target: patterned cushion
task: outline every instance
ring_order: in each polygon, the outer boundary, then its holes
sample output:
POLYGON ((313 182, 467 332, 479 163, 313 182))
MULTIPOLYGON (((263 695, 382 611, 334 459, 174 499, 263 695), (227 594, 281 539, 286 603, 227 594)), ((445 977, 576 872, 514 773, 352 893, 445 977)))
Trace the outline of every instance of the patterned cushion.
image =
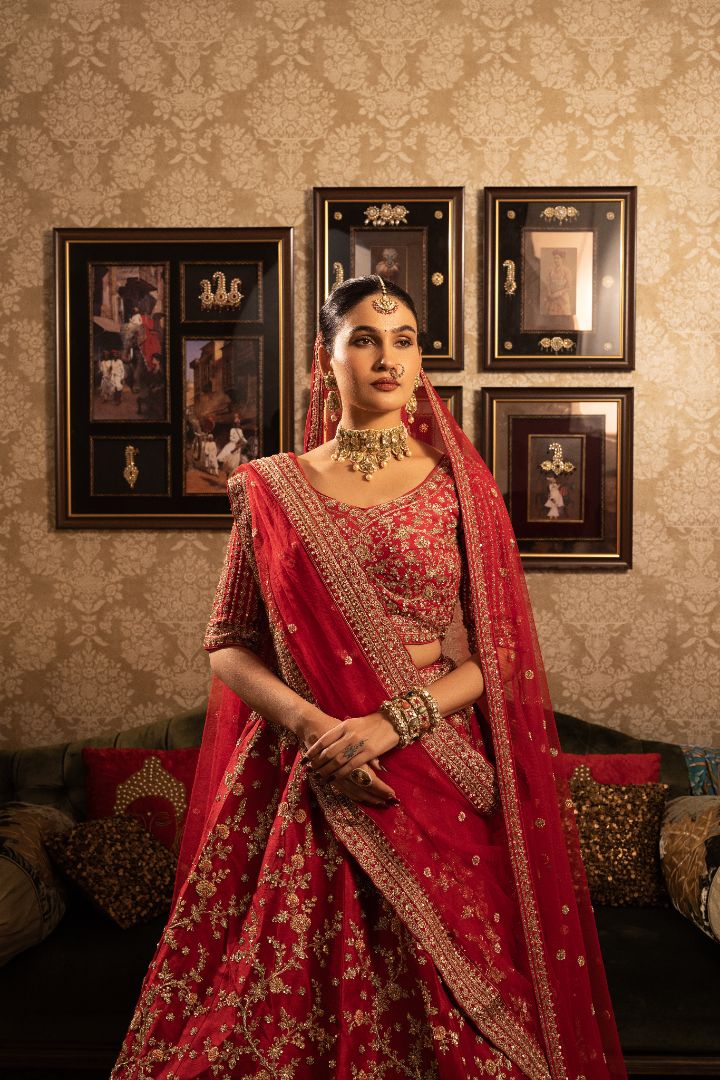
POLYGON ((660 781, 661 758, 659 753, 647 753, 608 754, 598 753, 585 755, 562 752, 559 757, 564 777, 569 778, 578 766, 587 764, 593 778, 599 783, 620 785, 653 783, 660 781))
POLYGON ((153 750, 134 748, 85 748, 81 751, 86 773, 87 817, 91 820, 124 814, 137 818, 154 837, 172 851, 178 851, 199 753, 198 747, 174 750, 153 750))
POLYGON ((172 896, 176 861, 175 856, 147 832, 143 825, 133 817, 118 816, 78 824, 71 832, 50 837, 44 842, 53 861, 92 902, 124 929, 167 912, 172 896))
POLYGON ((697 796, 691 795, 673 799, 667 804, 662 825, 660 841, 661 866, 673 905, 710 937, 720 942, 720 812, 720 796, 697 796))
POLYGON ((668 789, 668 784, 620 785, 601 784, 594 780, 588 767, 584 765, 576 768, 571 777, 569 783, 575 807, 582 854, 591 895, 594 902, 611 906, 669 905, 661 871, 658 851, 661 822, 668 789))
POLYGON ((65 912, 65 900, 61 884, 55 878, 51 864, 43 847, 43 838, 49 834, 71 829, 75 823, 70 816, 53 807, 11 801, 0 808, 0 965, 6 963, 11 957, 42 940, 55 928, 65 912))
POLYGON ((691 795, 720 795, 720 748, 694 746, 690 745, 681 745, 688 770, 691 795))

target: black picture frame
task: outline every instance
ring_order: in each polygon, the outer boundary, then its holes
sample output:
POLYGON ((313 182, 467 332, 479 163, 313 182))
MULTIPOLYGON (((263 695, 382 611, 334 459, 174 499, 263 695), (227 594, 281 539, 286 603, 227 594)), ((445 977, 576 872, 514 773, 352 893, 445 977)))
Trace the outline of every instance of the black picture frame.
POLYGON ((125 229, 59 228, 54 230, 57 364, 56 524, 58 528, 226 529, 230 521, 226 477, 240 461, 289 449, 294 443, 292 328, 292 231, 291 227, 214 229, 125 229))
POLYGON ((633 370, 634 366, 636 215, 637 191, 636 187, 558 188, 489 187, 484 191, 484 312, 485 334, 483 364, 484 370, 547 371, 633 370))
POLYGON ((454 371, 463 369, 463 241, 464 189, 460 187, 439 188, 373 187, 324 188, 314 188, 315 316, 333 287, 346 278, 376 273, 403 286, 413 297, 418 311, 419 337, 426 369, 454 371))
POLYGON ((632 567, 633 388, 576 387, 572 388, 538 387, 507 388, 487 387, 481 389, 481 452, 506 503, 524 566, 527 570, 602 571, 626 571, 632 567))

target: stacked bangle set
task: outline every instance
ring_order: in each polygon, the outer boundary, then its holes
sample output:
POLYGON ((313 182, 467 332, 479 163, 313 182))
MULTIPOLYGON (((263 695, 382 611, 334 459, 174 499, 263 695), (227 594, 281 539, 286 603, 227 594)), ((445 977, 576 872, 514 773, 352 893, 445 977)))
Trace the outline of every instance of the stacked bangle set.
POLYGON ((436 699, 425 687, 413 687, 402 695, 383 701, 379 708, 389 721, 399 736, 399 746, 403 748, 435 728, 442 718, 436 699))

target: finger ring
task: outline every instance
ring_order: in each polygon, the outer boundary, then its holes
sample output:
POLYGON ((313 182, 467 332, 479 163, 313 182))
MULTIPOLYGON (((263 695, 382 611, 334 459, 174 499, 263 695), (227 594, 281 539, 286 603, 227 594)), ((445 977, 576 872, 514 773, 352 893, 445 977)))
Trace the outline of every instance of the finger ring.
POLYGON ((343 756, 346 761, 349 760, 359 752, 365 744, 365 740, 364 739, 356 744, 347 746, 343 752, 343 756))
POLYGON ((361 768, 357 768, 353 770, 349 774, 351 780, 359 786, 370 786, 372 783, 372 778, 366 771, 361 768))

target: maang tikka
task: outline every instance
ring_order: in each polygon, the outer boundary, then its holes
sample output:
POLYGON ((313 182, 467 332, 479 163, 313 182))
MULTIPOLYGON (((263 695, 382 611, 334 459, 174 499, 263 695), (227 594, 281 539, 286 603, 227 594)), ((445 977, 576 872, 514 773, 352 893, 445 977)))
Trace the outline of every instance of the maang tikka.
POLYGON ((380 275, 374 275, 380 283, 382 294, 380 298, 372 300, 372 306, 379 314, 391 314, 397 310, 398 306, 398 302, 389 296, 384 282, 380 275))

